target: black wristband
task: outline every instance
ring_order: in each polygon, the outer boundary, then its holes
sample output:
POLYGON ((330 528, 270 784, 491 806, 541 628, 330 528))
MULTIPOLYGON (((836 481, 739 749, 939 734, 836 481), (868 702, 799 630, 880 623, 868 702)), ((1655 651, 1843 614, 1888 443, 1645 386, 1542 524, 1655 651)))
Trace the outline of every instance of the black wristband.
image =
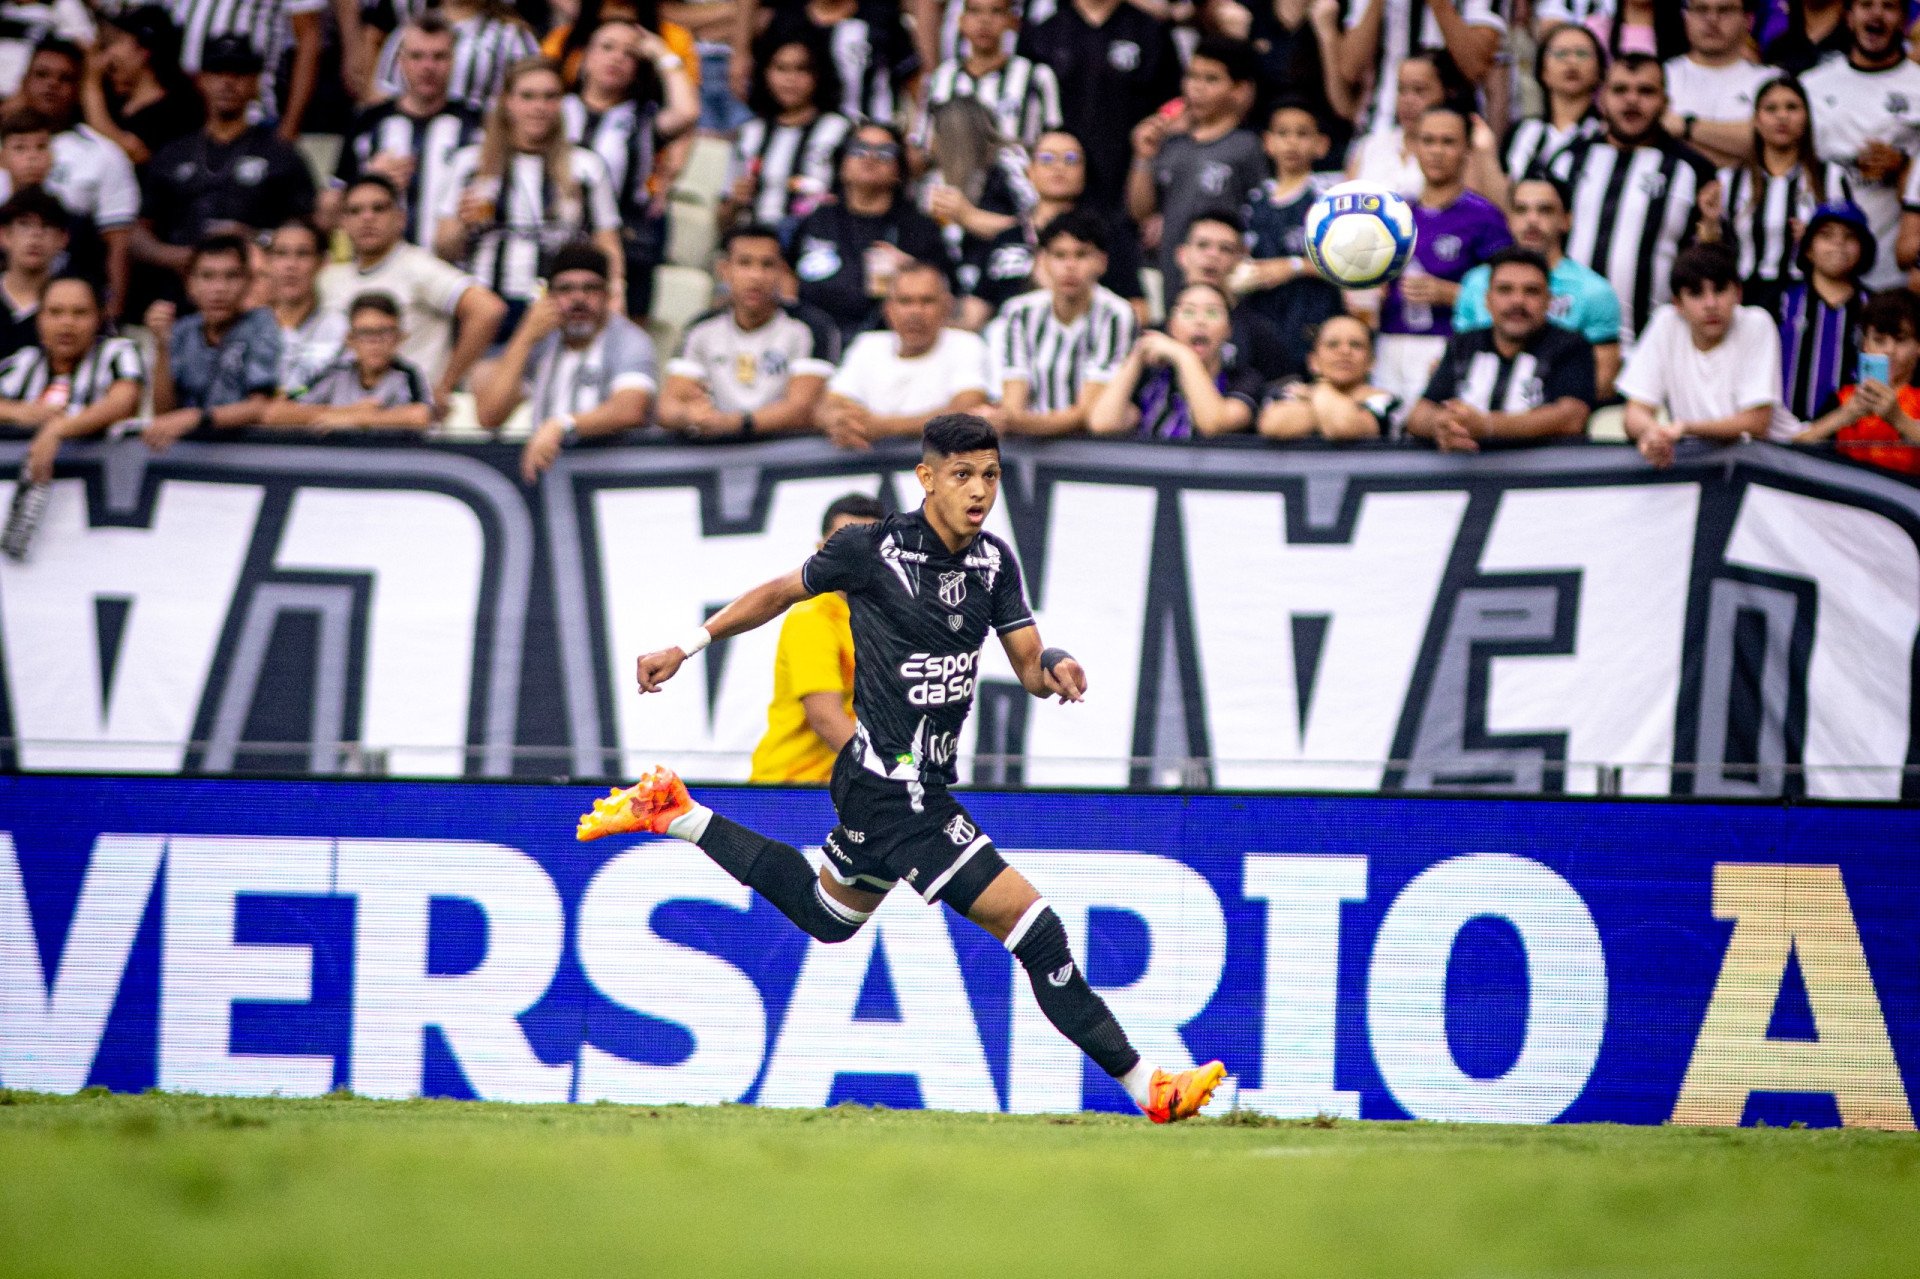
POLYGON ((1040 656, 1040 663, 1045 673, 1051 675, 1060 663, 1071 658, 1071 654, 1061 647, 1049 647, 1044 649, 1040 656))
POLYGON ((194 431, 210 429, 214 423, 209 409, 201 408, 195 423, 194 431))
POLYGON ((742 412, 741 430, 742 436, 750 436, 755 432, 756 426, 752 411, 742 412))

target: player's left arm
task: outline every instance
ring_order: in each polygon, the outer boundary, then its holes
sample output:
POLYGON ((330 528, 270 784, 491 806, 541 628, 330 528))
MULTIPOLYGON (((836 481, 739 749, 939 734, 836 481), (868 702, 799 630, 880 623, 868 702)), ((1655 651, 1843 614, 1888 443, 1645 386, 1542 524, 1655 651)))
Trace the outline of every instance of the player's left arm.
POLYGON ((1063 649, 1043 647, 1037 626, 1029 625, 1000 635, 1003 648, 1023 688, 1036 697, 1058 697, 1062 703, 1083 701, 1087 687, 1086 675, 1079 662, 1063 649))
POLYGON ((722 609, 697 630, 701 632, 676 645, 645 654, 638 659, 637 678, 642 693, 656 692, 674 674, 691 654, 702 649, 713 640, 729 638, 765 624, 815 593, 805 583, 801 569, 796 570, 753 588, 722 609))

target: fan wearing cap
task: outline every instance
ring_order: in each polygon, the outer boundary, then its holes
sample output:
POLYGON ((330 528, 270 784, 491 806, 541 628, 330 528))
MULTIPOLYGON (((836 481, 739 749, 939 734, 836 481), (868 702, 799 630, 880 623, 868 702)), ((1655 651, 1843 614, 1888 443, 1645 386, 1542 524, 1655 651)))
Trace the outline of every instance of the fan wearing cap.
POLYGON ((1873 271, 1878 249, 1863 209, 1849 201, 1819 205, 1801 236, 1797 260, 1803 279, 1784 291, 1777 314, 1782 346, 1783 404, 1795 419, 1812 420, 1840 387, 1854 379, 1858 350, 1859 320, 1866 293, 1861 282, 1873 271))
POLYGON ((614 434, 647 424, 658 387, 657 355, 646 332, 611 307, 609 255, 592 243, 577 241, 556 251, 550 263, 549 292, 530 304, 502 354, 484 378, 476 376, 474 388, 478 420, 485 429, 498 431, 522 401, 531 401, 535 426, 523 452, 522 475, 531 484, 554 462, 563 446, 581 438, 614 434))
POLYGON ((248 110, 258 95, 262 58, 245 36, 225 35, 207 41, 197 82, 207 113, 204 127, 159 149, 146 167, 141 227, 134 237, 135 256, 146 265, 171 273, 177 278, 155 288, 170 295, 176 294, 196 243, 216 232, 253 232, 281 225, 290 218, 312 214, 316 190, 305 160, 268 125, 248 123, 248 110))

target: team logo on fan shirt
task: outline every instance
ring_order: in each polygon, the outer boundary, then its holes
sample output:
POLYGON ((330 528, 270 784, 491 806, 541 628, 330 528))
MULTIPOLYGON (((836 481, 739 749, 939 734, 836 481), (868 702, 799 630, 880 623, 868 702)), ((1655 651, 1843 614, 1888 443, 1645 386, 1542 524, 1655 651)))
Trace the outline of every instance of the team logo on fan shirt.
POLYGON ((834 275, 842 269, 842 262, 837 246, 833 241, 816 237, 807 237, 801 241, 801 249, 795 269, 801 279, 810 282, 818 282, 834 275))
POLYGON ((1437 257, 1446 261, 1452 261, 1458 258, 1463 247, 1463 242, 1459 236, 1449 234, 1445 234, 1436 238, 1434 245, 1434 251, 1437 257))
POLYGON ((941 603, 950 609, 956 609, 964 601, 966 592, 965 572, 941 572, 938 583, 938 592, 941 603))
POLYGON ((1117 40, 1108 49, 1108 61, 1115 70, 1130 71, 1138 67, 1141 53, 1140 47, 1137 43, 1127 40, 1117 40))
POLYGON ((256 186, 267 176, 268 164, 264 157, 254 156, 246 156, 237 160, 234 166, 234 176, 237 183, 244 186, 256 186))

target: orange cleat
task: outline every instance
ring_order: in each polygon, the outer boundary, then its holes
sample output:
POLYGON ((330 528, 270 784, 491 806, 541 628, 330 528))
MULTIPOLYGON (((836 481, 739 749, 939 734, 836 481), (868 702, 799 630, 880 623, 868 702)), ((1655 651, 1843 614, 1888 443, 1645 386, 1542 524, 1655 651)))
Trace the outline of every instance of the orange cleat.
POLYGON ((614 834, 635 833, 663 835, 672 820, 691 810, 693 802, 683 782, 671 769, 657 766, 645 774, 631 787, 611 790, 608 796, 595 801, 592 811, 579 817, 575 838, 583 842, 614 834))
POLYGON ((1172 1073, 1156 1069, 1151 1080, 1148 1104, 1142 1108, 1153 1122, 1163 1124, 1176 1122, 1193 1117, 1206 1105, 1226 1073, 1224 1065, 1216 1060, 1191 1069, 1172 1073))

